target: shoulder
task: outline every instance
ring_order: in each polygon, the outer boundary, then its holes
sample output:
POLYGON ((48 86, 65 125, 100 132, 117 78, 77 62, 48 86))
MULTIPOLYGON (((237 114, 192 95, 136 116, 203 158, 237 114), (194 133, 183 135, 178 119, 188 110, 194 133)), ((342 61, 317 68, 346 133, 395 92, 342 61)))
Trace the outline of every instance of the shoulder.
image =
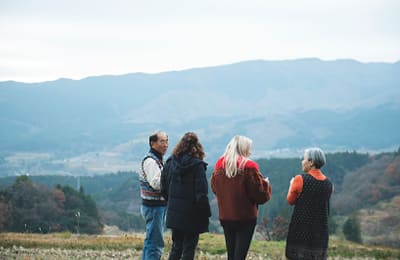
POLYGON ((201 166, 203 167, 207 166, 207 163, 202 159, 198 157, 189 154, 185 154, 178 158, 177 159, 174 155, 173 157, 178 161, 186 168, 197 167, 201 166))
POLYGON ((202 159, 197 157, 191 156, 191 160, 193 164, 203 164, 207 165, 207 163, 202 159))
POLYGON ((300 180, 298 181, 303 180, 303 178, 307 178, 309 176, 306 174, 299 174, 295 176, 294 179, 295 180, 300 180))
POLYGON ((334 184, 333 183, 329 178, 326 178, 325 180, 328 184, 329 185, 333 187, 334 184))
POLYGON ((291 185, 294 191, 295 190, 296 190, 300 192, 302 189, 304 183, 304 179, 302 178, 306 178, 308 177, 307 174, 300 174, 296 175, 293 179, 293 183, 292 181, 291 185))
POLYGON ((142 161, 144 164, 152 163, 156 163, 156 158, 155 158, 151 156, 147 156, 143 158, 142 161))
POLYGON ((298 188, 302 187, 304 182, 304 179, 308 177, 307 176, 306 174, 299 174, 295 176, 294 175, 293 182, 291 182, 293 185, 293 187, 298 188))
POLYGON ((148 156, 144 158, 142 162, 142 166, 145 168, 150 167, 155 167, 155 166, 159 167, 159 163, 156 158, 150 157, 152 156, 148 156))
POLYGON ((224 168, 224 157, 220 157, 217 161, 215 165, 215 169, 220 169, 224 168))
POLYGON ((170 156, 170 158, 169 156, 165 162, 166 163, 170 163, 175 160, 176 160, 175 156, 173 155, 170 156))
POLYGON ((255 162, 249 159, 246 163, 245 166, 245 168, 254 169, 257 171, 259 171, 259 165, 255 162))
POLYGON ((173 163, 173 158, 169 157, 165 162, 163 166, 163 171, 167 170, 173 163))
POLYGON ((194 167, 205 171, 207 169, 207 165, 209 165, 205 161, 199 158, 193 157, 191 165, 194 166, 194 167))
POLYGON ((156 161, 157 159, 158 158, 154 155, 150 153, 147 154, 147 155, 143 157, 142 162, 149 161, 156 161))

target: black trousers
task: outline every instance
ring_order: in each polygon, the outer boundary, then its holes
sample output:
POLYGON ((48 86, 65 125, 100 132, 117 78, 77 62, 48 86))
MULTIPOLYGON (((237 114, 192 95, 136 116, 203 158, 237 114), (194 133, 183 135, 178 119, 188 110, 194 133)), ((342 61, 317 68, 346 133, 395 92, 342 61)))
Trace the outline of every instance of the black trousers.
POLYGON ((255 225, 251 224, 252 225, 224 225, 223 227, 225 238, 226 245, 227 249, 228 260, 245 260, 247 255, 255 228, 255 225))
POLYGON ((176 229, 172 229, 172 238, 173 242, 171 250, 169 257, 169 260, 192 260, 194 259, 195 251, 196 248, 199 240, 199 234, 197 233, 186 233, 176 229))

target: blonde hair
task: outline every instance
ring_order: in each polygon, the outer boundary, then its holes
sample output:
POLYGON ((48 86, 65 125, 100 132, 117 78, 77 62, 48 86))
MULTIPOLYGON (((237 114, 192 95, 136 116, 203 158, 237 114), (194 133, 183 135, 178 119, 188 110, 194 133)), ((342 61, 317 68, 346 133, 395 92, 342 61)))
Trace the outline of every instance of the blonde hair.
POLYGON ((230 178, 235 177, 239 171, 244 168, 244 166, 249 159, 252 142, 250 138, 244 136, 236 135, 231 140, 228 144, 225 151, 224 156, 225 175, 230 178))

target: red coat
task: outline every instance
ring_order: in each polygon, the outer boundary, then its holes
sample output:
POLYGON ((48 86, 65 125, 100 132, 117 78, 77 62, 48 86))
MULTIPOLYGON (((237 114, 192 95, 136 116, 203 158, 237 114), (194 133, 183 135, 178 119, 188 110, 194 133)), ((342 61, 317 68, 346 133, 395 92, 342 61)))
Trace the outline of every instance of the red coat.
POLYGON ((211 180, 211 187, 217 198, 219 213, 219 219, 222 221, 247 221, 256 220, 258 215, 258 204, 263 204, 270 199, 272 190, 270 184, 264 178, 260 172, 258 164, 250 160, 247 161, 243 170, 238 173, 235 177, 229 178, 225 175, 224 163, 223 162, 224 158, 222 156, 216 163, 211 180))

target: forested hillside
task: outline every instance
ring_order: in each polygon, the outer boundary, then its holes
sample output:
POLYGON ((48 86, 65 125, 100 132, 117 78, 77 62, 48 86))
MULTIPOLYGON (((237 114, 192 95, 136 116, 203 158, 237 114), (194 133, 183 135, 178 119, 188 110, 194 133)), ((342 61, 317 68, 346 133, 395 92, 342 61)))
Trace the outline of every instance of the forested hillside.
MULTIPOLYGON (((343 223, 351 216, 357 216, 358 221, 361 225, 361 235, 366 238, 365 242, 373 244, 397 245, 396 239, 400 234, 400 217, 397 216, 400 209, 400 150, 393 152, 374 155, 363 153, 351 152, 331 153, 327 154, 327 164, 321 169, 334 183, 335 189, 331 202, 331 232, 341 235, 343 223), (393 235, 384 237, 382 232, 389 228, 393 235), (370 221, 376 224, 371 226, 370 221)), ((52 176, 30 176, 31 181, 46 186, 50 189, 58 190, 63 185, 75 186, 81 184, 81 192, 86 192, 96 203, 99 213, 101 223, 108 225, 116 225, 122 230, 143 230, 144 224, 139 212, 140 200, 138 174, 131 172, 122 172, 114 174, 101 175, 90 177, 52 176)), ((258 232, 267 239, 283 239, 291 213, 292 208, 285 202, 290 179, 297 174, 301 174, 301 158, 272 158, 258 160, 262 174, 269 177, 273 188, 272 198, 267 204, 260 206, 260 211, 258 232)), ((7 201, 5 194, 12 192, 15 187, 15 177, 1 178, 1 200, 3 207, 7 201)), ((209 194, 213 212, 210 228, 212 232, 220 232, 218 217, 218 212, 214 195, 210 191, 209 194)), ((208 179, 212 175, 212 164, 207 171, 208 179)), ((43 197, 53 196, 54 191, 41 195, 43 197)), ((47 199, 41 205, 52 202, 47 199)), ((4 210, 1 214, 4 220, 4 210)))
POLYGON ((82 189, 78 191, 68 186, 57 185, 56 187, 52 188, 32 182, 27 176, 21 176, 16 178, 14 184, 4 189, 0 190, 0 231, 6 231, 36 233, 45 233, 67 231, 78 233, 98 234, 102 232, 103 226, 101 222, 96 204, 90 196, 84 194, 82 189))
MULTIPOLYGON (((101 219, 103 223, 111 225, 116 225, 121 229, 126 230, 130 229, 141 230, 144 228, 144 223, 141 217, 139 217, 139 207, 140 203, 139 192, 139 182, 137 173, 129 172, 118 172, 120 173, 91 176, 58 176, 60 175, 30 176, 29 178, 34 183, 44 185, 49 188, 53 188, 61 184, 69 187, 73 187, 77 190, 81 190, 90 195, 96 203, 98 208, 101 219)), ((1 178, 0 189, 13 185, 17 177, 7 177, 1 178)))
POLYGON ((399 152, 394 154, 390 153, 378 155, 370 158, 369 163, 361 165, 350 172, 345 177, 343 183, 339 186, 340 190, 335 196, 333 202, 333 207, 338 214, 349 214, 355 210, 373 205, 383 200, 389 200, 400 193, 400 157, 399 152))

